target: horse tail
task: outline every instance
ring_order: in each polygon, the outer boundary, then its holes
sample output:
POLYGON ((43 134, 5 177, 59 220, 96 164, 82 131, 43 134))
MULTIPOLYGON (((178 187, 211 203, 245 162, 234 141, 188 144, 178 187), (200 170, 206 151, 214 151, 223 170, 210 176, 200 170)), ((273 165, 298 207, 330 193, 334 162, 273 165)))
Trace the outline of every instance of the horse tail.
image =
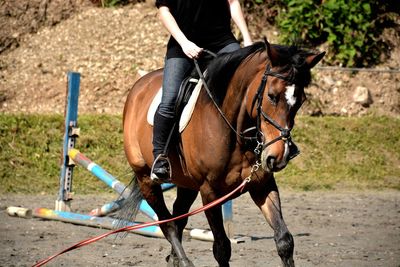
MULTIPOLYGON (((116 218, 117 222, 114 224, 114 228, 117 229, 125 227, 129 225, 134 221, 139 210, 140 205, 143 199, 143 196, 141 192, 138 184, 136 175, 135 174, 130 183, 126 186, 124 190, 120 195, 118 201, 122 203, 120 208, 117 213, 116 218)), ((117 233, 117 237, 125 237, 128 232, 117 233)))

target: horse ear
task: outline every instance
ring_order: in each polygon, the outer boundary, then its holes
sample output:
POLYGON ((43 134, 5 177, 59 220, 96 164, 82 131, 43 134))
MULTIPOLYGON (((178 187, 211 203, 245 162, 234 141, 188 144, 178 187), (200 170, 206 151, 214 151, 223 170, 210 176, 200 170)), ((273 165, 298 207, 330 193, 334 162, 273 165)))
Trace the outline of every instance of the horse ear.
POLYGON ((264 41, 266 48, 268 56, 271 62, 271 65, 274 66, 278 65, 279 59, 279 55, 277 51, 271 45, 267 40, 265 36, 264 38, 264 41))
POLYGON ((314 67, 324 56, 326 53, 327 52, 323 52, 319 54, 313 54, 309 56, 306 58, 306 62, 310 69, 314 67))

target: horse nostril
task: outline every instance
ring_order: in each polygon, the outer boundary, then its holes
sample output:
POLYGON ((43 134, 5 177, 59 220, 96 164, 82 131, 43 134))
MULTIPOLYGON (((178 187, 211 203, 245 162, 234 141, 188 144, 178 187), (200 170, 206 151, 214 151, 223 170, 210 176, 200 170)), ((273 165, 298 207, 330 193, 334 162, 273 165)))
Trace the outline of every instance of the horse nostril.
POLYGON ((266 160, 267 167, 271 170, 273 170, 275 165, 276 158, 273 156, 268 156, 266 160))

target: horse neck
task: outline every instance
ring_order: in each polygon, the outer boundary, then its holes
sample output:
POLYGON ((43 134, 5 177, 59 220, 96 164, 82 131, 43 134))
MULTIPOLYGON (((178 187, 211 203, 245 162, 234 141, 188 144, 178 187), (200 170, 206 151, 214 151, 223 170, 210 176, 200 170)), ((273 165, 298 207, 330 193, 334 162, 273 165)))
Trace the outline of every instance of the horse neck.
MULTIPOLYGON (((264 71, 266 62, 266 58, 264 52, 254 56, 245 61, 239 66, 231 80, 230 84, 228 86, 226 95, 222 104, 222 110, 228 119, 230 121, 234 124, 241 124, 245 115, 246 111, 246 106, 248 106, 248 101, 252 102, 253 98, 249 93, 249 89, 252 85, 260 82, 262 74, 264 71)), ((241 125, 237 125, 237 127, 241 128, 241 125)))
MULTIPOLYGON (((244 121, 246 124, 246 114, 245 110, 246 102, 253 99, 248 100, 247 91, 253 80, 258 79, 258 73, 262 73, 265 66, 265 56, 263 62, 257 56, 243 62, 236 70, 227 88, 225 96, 219 106, 225 118, 223 119, 218 108, 217 109, 206 91, 202 90, 195 108, 195 111, 187 131, 183 134, 184 143, 190 143, 190 148, 185 152, 187 160, 191 158, 195 158, 194 162, 208 162, 209 158, 215 158, 219 160, 211 164, 214 171, 219 173, 226 172, 228 164, 233 158, 237 159, 242 157, 237 153, 241 153, 237 146, 239 144, 237 141, 238 136, 234 134, 232 127, 239 133, 244 121)), ((202 170, 207 170, 203 165, 202 170)))

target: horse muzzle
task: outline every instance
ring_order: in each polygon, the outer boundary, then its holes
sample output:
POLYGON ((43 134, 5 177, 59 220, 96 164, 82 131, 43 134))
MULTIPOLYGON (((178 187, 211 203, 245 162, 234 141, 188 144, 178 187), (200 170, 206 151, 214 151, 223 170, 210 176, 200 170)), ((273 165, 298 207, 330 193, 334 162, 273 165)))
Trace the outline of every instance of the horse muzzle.
POLYGON ((279 150, 268 147, 264 148, 261 154, 261 165, 264 170, 268 172, 277 172, 285 168, 289 161, 295 157, 300 154, 300 151, 295 143, 289 138, 283 141, 284 143, 282 149, 279 150))
POLYGON ((268 149, 264 149, 261 155, 261 165, 264 170, 268 172, 277 172, 285 168, 288 162, 284 159, 281 159, 281 160, 275 155, 269 154, 266 150, 268 149))

